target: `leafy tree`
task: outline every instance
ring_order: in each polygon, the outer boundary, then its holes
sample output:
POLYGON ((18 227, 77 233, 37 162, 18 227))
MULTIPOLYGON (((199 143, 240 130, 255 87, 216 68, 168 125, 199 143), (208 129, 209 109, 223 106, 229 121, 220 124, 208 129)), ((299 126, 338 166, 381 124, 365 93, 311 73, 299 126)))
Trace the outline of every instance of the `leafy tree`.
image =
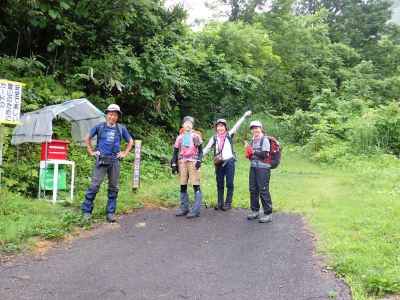
MULTIPOLYGON (((165 10, 160 0, 107 0, 103 1, 77 0, 34 0, 30 1, 4 0, 0 9, 0 36, 1 42, 0 49, 1 53, 23 57, 29 57, 33 55, 46 59, 47 64, 55 67, 59 64, 67 70, 91 55, 102 54, 108 51, 117 45, 133 45, 136 53, 141 53, 146 41, 158 33, 172 31, 179 35, 182 29, 180 25, 185 14, 179 6, 169 11, 165 10)), ((177 38, 170 34, 170 44, 177 38)))
POLYGON ((343 0, 339 1, 335 0, 301 0, 297 2, 297 12, 300 14, 314 14, 322 9, 326 9, 328 13, 327 20, 330 31, 330 37, 333 42, 341 42, 347 44, 356 49, 360 49, 365 55, 369 54, 370 48, 374 46, 379 40, 386 29, 388 21, 391 19, 391 9, 392 1, 388 0, 343 0))

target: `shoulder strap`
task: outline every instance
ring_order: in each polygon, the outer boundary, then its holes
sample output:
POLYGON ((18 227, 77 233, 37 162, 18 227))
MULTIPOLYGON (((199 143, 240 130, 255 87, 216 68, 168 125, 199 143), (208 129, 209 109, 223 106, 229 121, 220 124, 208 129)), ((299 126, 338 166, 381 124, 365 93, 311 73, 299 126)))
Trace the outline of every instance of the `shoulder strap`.
POLYGON ((213 143, 212 147, 214 147, 214 155, 216 155, 217 149, 216 150, 217 136, 215 135, 213 135, 213 143))
MULTIPOLYGON (((260 143, 260 148, 262 149, 264 143, 264 139, 269 139, 269 137, 265 135, 261 138, 260 143)), ((253 140, 252 138, 251 145, 252 147, 253 145, 253 140)))
POLYGON ((96 148, 97 148, 99 144, 100 138, 103 132, 106 125, 106 122, 102 122, 100 125, 100 126, 97 127, 97 134, 96 132, 97 137, 96 148))
POLYGON ((118 124, 118 122, 116 125, 118 132, 120 136, 120 142, 122 142, 123 133, 123 129, 126 127, 122 124, 118 124))
POLYGON ((234 148, 233 138, 235 134, 235 133, 231 135, 230 136, 228 132, 227 138, 230 143, 231 148, 233 156, 236 157, 236 154, 234 148))
MULTIPOLYGON (((217 144, 216 146, 217 141, 217 137, 218 136, 214 135, 214 152, 216 156, 217 152, 217 144)), ((225 140, 228 139, 232 145, 230 138, 229 140, 229 135, 228 133, 225 137, 224 141, 224 145, 223 143, 222 148, 220 152, 218 152, 218 154, 222 153, 223 149, 225 145, 225 140)))

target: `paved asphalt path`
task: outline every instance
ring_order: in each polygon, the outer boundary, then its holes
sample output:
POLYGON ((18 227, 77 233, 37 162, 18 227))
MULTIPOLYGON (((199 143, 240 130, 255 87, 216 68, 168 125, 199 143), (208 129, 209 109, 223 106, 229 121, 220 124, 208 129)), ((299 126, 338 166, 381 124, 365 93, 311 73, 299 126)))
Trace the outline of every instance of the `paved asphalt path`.
POLYGON ((145 209, 133 214, 120 217, 119 225, 102 225, 104 230, 85 238, 76 239, 69 246, 65 243, 49 251, 43 257, 23 256, 11 262, 0 264, 0 299, 97 299, 174 299, 226 299, 232 300, 263 299, 280 300, 351 299, 348 288, 330 273, 323 271, 321 261, 314 254, 313 238, 304 228, 304 223, 299 215, 275 214, 273 222, 268 224, 262 224, 244 219, 247 213, 243 210, 232 210, 228 212, 218 212, 210 209, 203 210, 201 218, 191 220, 176 218, 171 210, 153 210, 145 209))

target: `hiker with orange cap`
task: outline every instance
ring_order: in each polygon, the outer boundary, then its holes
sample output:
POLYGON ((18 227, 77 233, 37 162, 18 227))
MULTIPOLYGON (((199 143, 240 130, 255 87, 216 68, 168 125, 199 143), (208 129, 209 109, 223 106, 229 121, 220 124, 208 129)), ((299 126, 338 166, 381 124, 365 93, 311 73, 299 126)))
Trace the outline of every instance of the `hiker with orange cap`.
POLYGON ((231 209, 233 197, 234 187, 235 165, 236 158, 233 148, 233 138, 246 118, 251 115, 251 111, 247 111, 236 123, 229 131, 227 121, 224 119, 218 119, 214 124, 215 134, 210 139, 203 152, 205 156, 213 147, 214 151, 214 160, 217 188, 217 204, 215 208, 217 210, 225 211, 231 209), (227 188, 226 199, 224 203, 225 185, 225 179, 227 188))
POLYGON ((106 210, 106 220, 111 223, 116 221, 115 214, 119 187, 120 165, 120 160, 127 156, 132 148, 134 140, 124 125, 117 123, 121 120, 122 113, 119 106, 115 104, 110 104, 106 110, 106 122, 101 123, 92 128, 85 139, 89 155, 96 158, 96 163, 94 167, 91 183, 85 194, 85 199, 81 207, 83 214, 84 220, 89 221, 93 210, 93 203, 102 182, 106 174, 108 175, 108 200, 106 210), (121 152, 121 146, 122 138, 128 143, 125 150, 121 152), (96 148, 93 150, 91 140, 95 136, 97 136, 96 148))

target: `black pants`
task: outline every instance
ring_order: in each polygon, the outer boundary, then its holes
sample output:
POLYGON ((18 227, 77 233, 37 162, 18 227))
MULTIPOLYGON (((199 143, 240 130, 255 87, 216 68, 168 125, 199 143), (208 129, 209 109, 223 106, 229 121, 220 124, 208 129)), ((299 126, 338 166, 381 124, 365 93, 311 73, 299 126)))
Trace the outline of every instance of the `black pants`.
POLYGON ((218 197, 218 207, 222 207, 224 204, 224 199, 225 179, 226 179, 227 194, 225 204, 229 206, 232 204, 232 201, 234 189, 235 164, 235 159, 230 159, 220 166, 215 168, 216 174, 217 189, 218 197))
POLYGON ((272 203, 270 194, 269 190, 270 174, 270 169, 266 168, 260 168, 250 167, 249 180, 250 199, 251 211, 258 212, 260 208, 259 200, 260 198, 264 210, 264 214, 272 214, 272 203))
POLYGON ((110 165, 106 166, 100 166, 96 164, 93 171, 91 185, 87 190, 85 195, 85 199, 81 206, 83 213, 92 213, 93 209, 93 203, 103 181, 106 174, 108 175, 108 199, 106 211, 107 214, 111 213, 115 213, 116 209, 118 192, 119 190, 120 164, 119 160, 115 159, 110 165))

